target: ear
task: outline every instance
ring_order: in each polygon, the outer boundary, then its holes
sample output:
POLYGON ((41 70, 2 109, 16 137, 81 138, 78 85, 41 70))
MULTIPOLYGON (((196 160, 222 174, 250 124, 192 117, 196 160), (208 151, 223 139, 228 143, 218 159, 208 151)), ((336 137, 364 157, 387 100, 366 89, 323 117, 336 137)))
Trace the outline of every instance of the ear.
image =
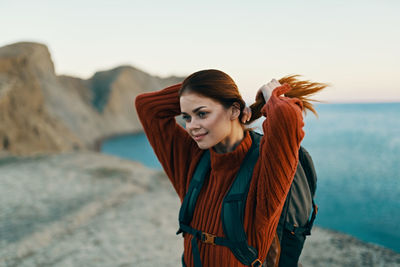
POLYGON ((240 106, 238 102, 234 102, 231 107, 231 120, 235 120, 235 119, 239 118, 240 114, 240 106))

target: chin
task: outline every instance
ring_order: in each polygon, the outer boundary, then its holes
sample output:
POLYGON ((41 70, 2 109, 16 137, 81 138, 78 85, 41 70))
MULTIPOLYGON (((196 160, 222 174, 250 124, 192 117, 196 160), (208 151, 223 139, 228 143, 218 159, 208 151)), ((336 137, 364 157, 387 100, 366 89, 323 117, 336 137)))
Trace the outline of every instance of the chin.
POLYGON ((204 144, 201 144, 197 143, 198 147, 203 150, 206 150, 210 148, 211 147, 204 144))
POLYGON ((196 142, 199 148, 203 150, 206 150, 212 147, 213 146, 208 145, 210 144, 200 142, 196 142))

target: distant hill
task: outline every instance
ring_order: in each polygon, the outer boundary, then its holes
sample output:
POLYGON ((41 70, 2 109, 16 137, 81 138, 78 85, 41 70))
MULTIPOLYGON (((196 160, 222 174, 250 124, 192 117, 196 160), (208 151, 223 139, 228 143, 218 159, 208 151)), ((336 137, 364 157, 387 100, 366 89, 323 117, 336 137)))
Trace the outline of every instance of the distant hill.
POLYGON ((35 43, 23 42, 9 45, 0 48, 0 151, 18 155, 79 150, 89 150, 94 148, 96 140, 111 135, 138 131, 142 129, 133 106, 135 96, 143 92, 152 91, 183 81, 182 77, 161 78, 144 72, 131 66, 122 66, 109 70, 95 73, 91 78, 86 80, 74 77, 56 75, 50 53, 46 45, 35 43))

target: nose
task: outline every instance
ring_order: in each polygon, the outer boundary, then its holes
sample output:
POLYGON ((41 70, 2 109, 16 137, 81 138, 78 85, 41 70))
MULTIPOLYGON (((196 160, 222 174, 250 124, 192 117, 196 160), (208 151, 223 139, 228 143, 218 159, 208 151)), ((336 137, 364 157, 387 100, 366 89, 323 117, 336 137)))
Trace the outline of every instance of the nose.
POLYGON ((190 131, 200 129, 200 126, 196 120, 192 118, 191 120, 186 122, 186 129, 190 131))

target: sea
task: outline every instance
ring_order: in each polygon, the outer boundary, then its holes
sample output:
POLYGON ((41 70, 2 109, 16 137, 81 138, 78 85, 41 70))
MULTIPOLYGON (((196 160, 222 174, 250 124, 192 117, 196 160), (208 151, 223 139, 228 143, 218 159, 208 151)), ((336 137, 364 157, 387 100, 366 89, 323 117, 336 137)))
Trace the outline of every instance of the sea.
MULTIPOLYGON (((316 200, 319 210, 315 224, 322 227, 331 229, 349 234, 361 240, 381 245, 400 253, 400 103, 360 103, 354 104, 346 103, 344 104, 319 104, 315 105, 318 115, 318 119, 309 111, 305 117, 305 137, 302 144, 312 156, 318 177, 316 196, 316 200)), ((141 133, 132 135, 120 136, 106 140, 101 147, 102 152, 128 159, 141 162, 151 168, 162 169, 145 135, 141 133)), ((253 126, 258 131, 262 131, 261 127, 262 121, 258 120, 253 126)))

